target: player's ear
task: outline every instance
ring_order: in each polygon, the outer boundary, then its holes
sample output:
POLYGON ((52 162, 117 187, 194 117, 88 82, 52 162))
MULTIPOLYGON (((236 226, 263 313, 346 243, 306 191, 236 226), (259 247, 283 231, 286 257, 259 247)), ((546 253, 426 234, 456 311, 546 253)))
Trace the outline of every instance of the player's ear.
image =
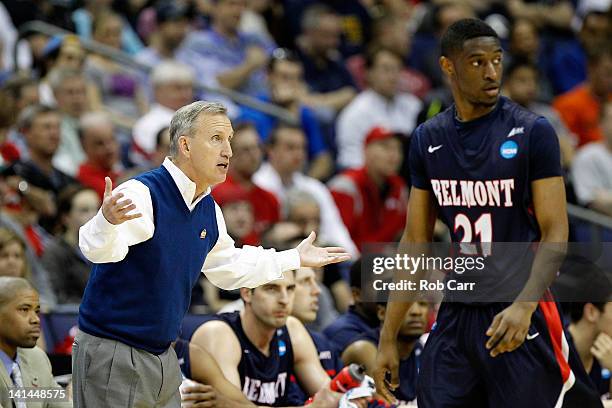
POLYGON ((441 56, 439 60, 439 64, 443 72, 450 77, 453 76, 454 72, 454 67, 453 63, 449 58, 445 56, 441 56))
POLYGON ((245 304, 251 303, 251 298, 253 291, 253 289, 247 288, 241 288, 240 291, 240 295, 242 299, 245 304))
POLYGON ((584 318, 590 323, 594 323, 599 319, 600 313, 599 309, 597 309, 597 307, 591 303, 586 303, 583 307, 583 318, 584 318))
POLYGON ((351 287, 351 292, 353 299, 353 300, 355 303, 359 303, 361 300, 361 291, 360 289, 355 287, 351 287))

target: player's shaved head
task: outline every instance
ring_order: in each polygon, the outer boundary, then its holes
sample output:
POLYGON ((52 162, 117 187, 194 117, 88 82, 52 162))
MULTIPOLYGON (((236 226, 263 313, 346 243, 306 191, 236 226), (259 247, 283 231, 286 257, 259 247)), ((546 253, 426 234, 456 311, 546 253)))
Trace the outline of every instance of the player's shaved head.
POLYGON ((441 55, 450 58, 456 55, 463 50, 464 43, 471 39, 482 37, 491 37, 496 38, 499 42, 499 38, 496 32, 487 24, 481 20, 470 18, 460 20, 450 25, 441 38, 441 55))
POLYGON ((0 310, 7 304, 15 298, 15 294, 22 291, 27 290, 35 290, 28 280, 23 278, 13 277, 0 277, 0 310))

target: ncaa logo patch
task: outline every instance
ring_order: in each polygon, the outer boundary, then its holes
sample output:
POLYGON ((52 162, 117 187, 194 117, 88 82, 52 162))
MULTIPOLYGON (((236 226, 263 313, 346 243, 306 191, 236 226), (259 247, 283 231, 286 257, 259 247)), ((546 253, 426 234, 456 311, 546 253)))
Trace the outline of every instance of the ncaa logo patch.
POLYGON ((513 158, 517 155, 518 151, 518 144, 512 140, 508 140, 501 145, 500 150, 500 154, 502 158, 509 159, 513 158))
POLYGON ((278 343, 279 352, 279 356, 281 356, 281 357, 286 354, 287 348, 285 343, 283 340, 279 340, 278 343))

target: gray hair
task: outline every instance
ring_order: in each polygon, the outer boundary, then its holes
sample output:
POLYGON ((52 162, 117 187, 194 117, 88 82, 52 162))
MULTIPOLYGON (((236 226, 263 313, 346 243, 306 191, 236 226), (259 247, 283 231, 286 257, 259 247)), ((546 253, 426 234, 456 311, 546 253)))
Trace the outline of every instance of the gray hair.
POLYGON ((310 191, 301 190, 298 188, 291 188, 286 195, 286 208, 288 216, 294 208, 302 204, 313 204, 320 208, 319 202, 314 195, 309 192, 310 191))
POLYGON ((171 121, 169 130, 170 140, 169 153, 171 157, 176 157, 179 151, 178 144, 179 137, 184 135, 187 136, 192 137, 195 132, 195 121, 201 113, 209 115, 227 115, 227 108, 220 103, 216 102, 200 101, 196 101, 179 109, 174 115, 171 121))
POLYGON ((85 76, 80 70, 72 69, 59 69, 55 68, 49 73, 49 77, 48 81, 50 86, 54 93, 56 93, 67 79, 78 78, 85 80, 85 76))
POLYGON ((17 292, 25 290, 36 290, 29 281, 23 278, 3 276, 4 277, 0 277, 0 309, 14 299, 17 292))
POLYGON ((19 116, 18 121, 18 128, 22 131, 30 129, 33 123, 37 116, 44 114, 50 113, 54 113, 59 115, 59 111, 54 107, 49 106, 41 104, 35 104, 27 107, 23 110, 19 116))
POLYGON ((151 81, 154 86, 177 82, 180 83, 193 83, 194 79, 194 73, 192 68, 188 65, 172 60, 166 60, 155 67, 152 72, 151 77, 151 81))

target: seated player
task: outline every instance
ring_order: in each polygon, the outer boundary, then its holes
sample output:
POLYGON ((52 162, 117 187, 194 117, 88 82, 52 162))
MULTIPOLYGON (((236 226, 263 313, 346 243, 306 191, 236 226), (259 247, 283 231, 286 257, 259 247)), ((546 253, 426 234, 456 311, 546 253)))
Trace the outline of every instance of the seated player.
MULTIPOLYGON (((428 302, 415 302, 407 312, 398 334, 398 348, 400 361, 399 374, 402 379, 399 387, 394 392, 394 396, 402 403, 416 400, 416 392, 419 358, 424 346, 421 338, 427 327, 429 306, 428 302)), ((376 356, 380 333, 380 328, 369 331, 348 346, 342 354, 342 360, 345 365, 356 363, 364 366, 368 375, 372 376, 375 368, 376 356)), ((384 319, 385 306, 379 306, 381 325, 384 319)))
POLYGON ((347 312, 336 319, 333 323, 326 327, 323 333, 333 344, 339 356, 345 349, 345 348, 357 338, 370 330, 378 328, 380 323, 377 313, 377 304, 372 302, 362 302, 361 273, 361 260, 357 259, 351 267, 350 276, 350 283, 353 299, 353 303, 347 312))
MULTIPOLYGON (((291 315, 299 320, 305 325, 312 323, 316 320, 319 307, 319 297, 321 290, 315 275, 315 271, 311 268, 299 268, 295 273, 295 286, 293 306, 291 315)), ((328 375, 333 378, 339 372, 343 366, 330 341, 326 336, 319 332, 313 330, 306 328, 314 343, 321 365, 328 375)), ((306 401, 308 398, 305 392, 293 378, 290 388, 290 399, 293 401, 306 401)))
POLYGON ((580 359, 585 369, 601 396, 611 393, 611 383, 610 379, 612 370, 612 302, 576 302, 571 304, 571 322, 569 330, 580 359))
MULTIPOLYGON (((286 272, 283 279, 274 281, 254 289, 242 288, 240 293, 245 305, 243 312, 227 313, 214 316, 213 320, 206 322, 196 330, 191 341, 211 353, 227 379, 242 390, 247 399, 258 405, 281 407, 292 405, 303 405, 299 402, 290 401, 288 392, 291 376, 294 375, 308 395, 314 395, 317 391, 328 387, 329 378, 321 366, 315 347, 305 328, 296 318, 289 316, 293 302, 295 286, 294 272, 286 272)), ((330 398, 316 398, 311 406, 337 408, 338 399, 330 398)))

